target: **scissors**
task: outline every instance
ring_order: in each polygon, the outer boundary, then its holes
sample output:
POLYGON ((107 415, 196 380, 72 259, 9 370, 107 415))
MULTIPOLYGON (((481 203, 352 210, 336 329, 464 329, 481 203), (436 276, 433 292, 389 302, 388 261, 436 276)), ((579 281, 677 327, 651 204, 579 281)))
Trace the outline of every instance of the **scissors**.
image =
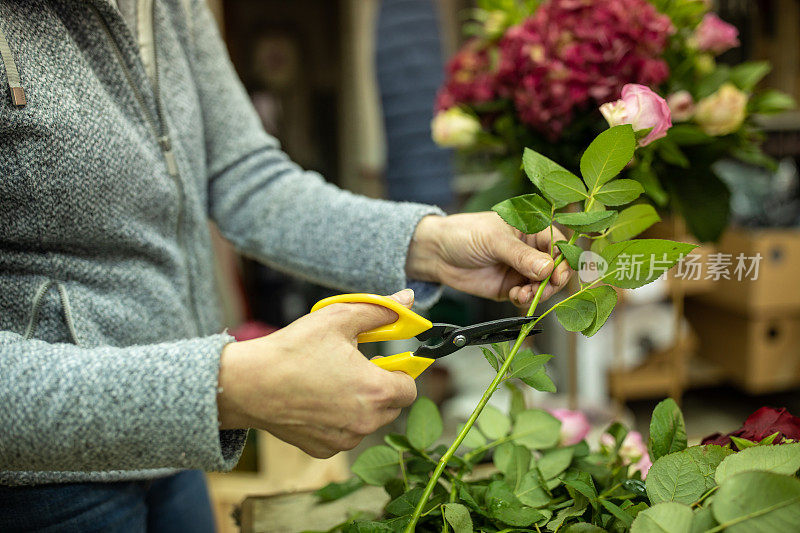
MULTIPOLYGON (((378 367, 391 371, 401 371, 416 379, 423 372, 437 359, 447 356, 466 346, 504 342, 516 339, 523 327, 536 319, 536 317, 515 317, 483 322, 464 327, 443 323, 433 323, 392 299, 381 295, 354 293, 334 296, 319 301, 312 307, 311 313, 335 303, 368 303, 383 306, 397 313, 399 318, 393 323, 375 328, 359 335, 358 342, 362 343, 415 338, 423 342, 440 339, 439 342, 429 345, 422 345, 413 352, 405 352, 372 360, 378 367)), ((538 329, 530 332, 534 334, 542 331, 538 329)))

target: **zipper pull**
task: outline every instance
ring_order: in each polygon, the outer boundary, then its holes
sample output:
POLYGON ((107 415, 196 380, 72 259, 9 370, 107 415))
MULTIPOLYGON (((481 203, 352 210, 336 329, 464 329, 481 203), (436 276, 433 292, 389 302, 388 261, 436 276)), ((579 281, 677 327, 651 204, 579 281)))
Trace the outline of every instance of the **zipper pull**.
POLYGON ((168 172, 173 179, 179 175, 179 171, 177 163, 169 136, 163 136, 158 139, 166 162, 168 172))

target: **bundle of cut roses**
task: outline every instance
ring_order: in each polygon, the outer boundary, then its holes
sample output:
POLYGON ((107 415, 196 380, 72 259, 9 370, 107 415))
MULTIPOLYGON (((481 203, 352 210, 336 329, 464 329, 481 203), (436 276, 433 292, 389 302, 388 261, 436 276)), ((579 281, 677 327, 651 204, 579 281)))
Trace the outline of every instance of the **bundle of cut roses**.
MULTIPOLYGON (((454 456, 445 476, 426 505, 414 531, 466 533, 480 532, 591 533, 616 532, 649 533, 744 533, 797 531, 800 520, 800 442, 800 420, 783 409, 762 408, 751 416, 740 429, 724 436, 717 434, 705 439, 701 445, 688 447, 682 412, 672 400, 663 401, 653 411, 647 443, 640 434, 617 423, 610 425, 593 447, 584 440, 591 428, 585 416, 577 411, 525 409, 516 394, 508 413, 488 407, 462 444, 462 452, 454 456)), ((322 502, 334 501, 368 484, 383 486, 390 498, 381 519, 357 514, 330 532, 402 532, 443 447, 436 445, 442 432, 442 420, 434 403, 421 397, 411 409, 405 433, 386 436, 386 444, 364 450, 352 467, 356 477, 347 482, 330 484, 316 493, 322 502)))
POLYGON ((446 80, 437 97, 432 128, 435 142, 459 150, 464 165, 498 168, 502 178, 471 200, 470 208, 484 209, 503 199, 526 191, 530 187, 515 163, 526 146, 576 170, 582 146, 608 125, 633 124, 635 131, 651 129, 640 141, 641 149, 627 174, 641 183, 650 199, 660 208, 674 210, 684 217, 690 230, 701 241, 715 240, 728 223, 729 193, 724 183, 714 174, 713 163, 728 156, 755 165, 771 167, 775 163, 760 150, 762 137, 753 115, 777 113, 795 106, 791 98, 775 90, 756 91, 756 86, 771 68, 767 62, 748 62, 730 66, 718 61, 718 56, 739 45, 737 29, 709 11, 708 0, 479 0, 473 19, 464 28, 472 35, 447 66, 446 80))

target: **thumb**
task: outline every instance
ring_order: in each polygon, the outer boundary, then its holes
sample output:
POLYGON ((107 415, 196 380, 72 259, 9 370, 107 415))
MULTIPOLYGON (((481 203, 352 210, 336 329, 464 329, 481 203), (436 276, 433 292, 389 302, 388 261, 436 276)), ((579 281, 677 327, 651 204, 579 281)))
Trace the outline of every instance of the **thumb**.
MULTIPOLYGON (((349 303, 344 304, 349 312, 347 316, 343 317, 345 321, 344 326, 354 338, 359 334, 384 325, 390 324, 398 320, 398 314, 390 309, 377 304, 363 303, 349 303)), ((412 289, 404 289, 388 297, 408 308, 412 307, 414 300, 414 293, 412 289)))
POLYGON ((539 281, 544 279, 553 272, 554 262, 550 255, 528 245, 521 240, 513 236, 509 236, 496 242, 495 253, 498 259, 502 261, 514 269, 522 275, 532 280, 539 281))

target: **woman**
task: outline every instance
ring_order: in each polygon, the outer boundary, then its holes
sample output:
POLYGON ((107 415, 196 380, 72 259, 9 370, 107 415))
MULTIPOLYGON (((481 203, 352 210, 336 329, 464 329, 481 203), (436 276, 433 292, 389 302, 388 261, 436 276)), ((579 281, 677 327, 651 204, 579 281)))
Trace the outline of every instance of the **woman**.
MULTIPOLYGON (((487 298, 508 298, 523 306, 554 266, 547 253, 549 232, 523 237, 491 213, 446 217, 434 206, 371 200, 342 191, 292 164, 260 125, 202 0, 121 1, 118 6, 106 0, 0 0, 0 46, 4 67, 0 83, 8 83, 12 97, 0 102, 0 406, 0 530, 112 531, 201 531, 213 528, 200 470, 229 470, 238 460, 248 427, 261 428, 321 458, 355 446, 363 436, 394 419, 416 396, 413 379, 372 366, 356 349, 356 334, 397 318, 392 311, 366 304, 335 305, 303 318, 267 338, 238 343, 220 329, 212 282, 212 257, 207 222, 210 218, 241 252, 293 274, 342 290, 390 292, 413 286, 421 305, 433 303, 441 283, 487 298)), ((544 295, 550 295, 569 279, 565 263, 544 295)), ((409 306, 414 298, 407 290, 393 297, 409 306)))

